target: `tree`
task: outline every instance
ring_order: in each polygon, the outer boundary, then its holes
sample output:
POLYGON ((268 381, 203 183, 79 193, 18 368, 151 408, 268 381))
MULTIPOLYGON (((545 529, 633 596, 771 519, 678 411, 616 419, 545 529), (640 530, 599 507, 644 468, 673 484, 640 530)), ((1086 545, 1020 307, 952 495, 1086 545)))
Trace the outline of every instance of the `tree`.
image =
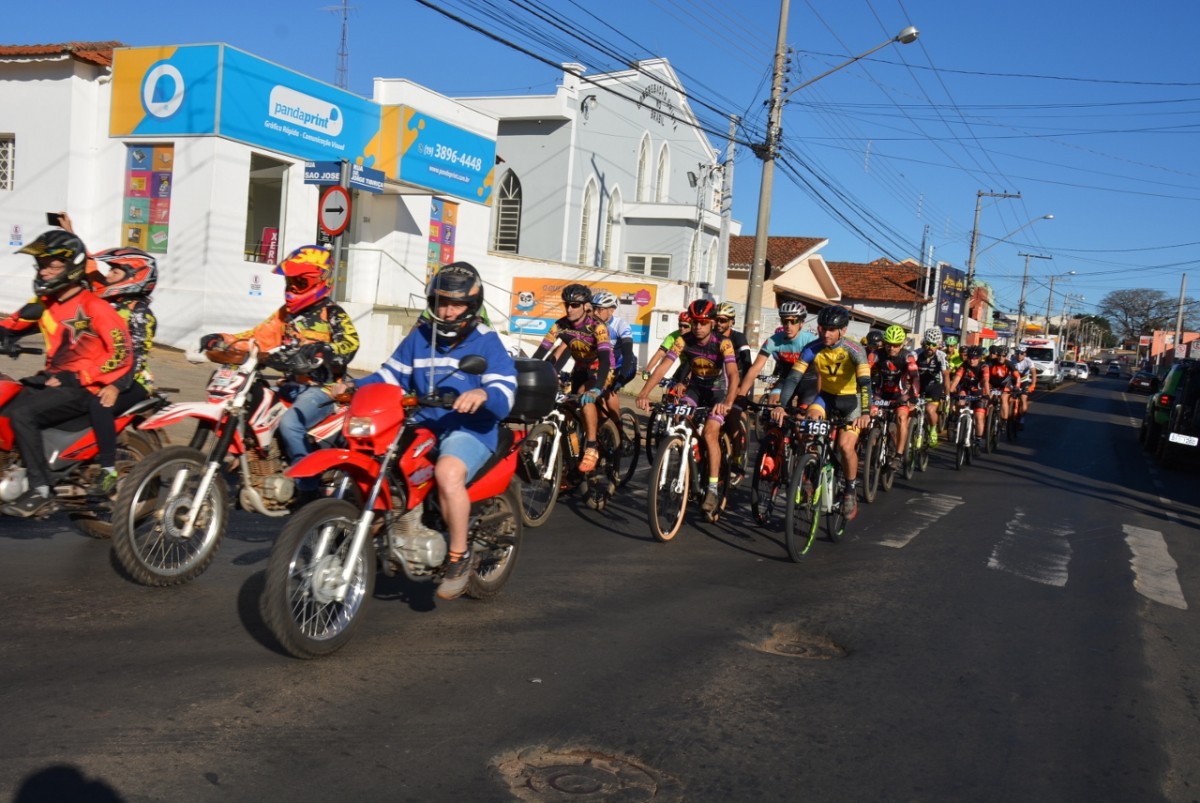
MULTIPOLYGON (((1098 306, 1099 315, 1108 319, 1115 333, 1123 340, 1134 339, 1157 330, 1174 331, 1179 307, 1177 299, 1169 297, 1164 291, 1145 288, 1112 291, 1105 296, 1098 306)), ((1191 329, 1196 303, 1193 299, 1185 299, 1184 330, 1191 329)))

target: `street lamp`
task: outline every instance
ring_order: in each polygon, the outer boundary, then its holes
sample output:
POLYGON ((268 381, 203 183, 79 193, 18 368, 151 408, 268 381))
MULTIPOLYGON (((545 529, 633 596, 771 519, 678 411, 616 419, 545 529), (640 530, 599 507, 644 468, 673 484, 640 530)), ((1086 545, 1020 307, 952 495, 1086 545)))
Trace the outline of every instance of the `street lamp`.
MULTIPOLYGON (((1017 255, 1025 257, 1024 271, 1018 308, 1018 318, 1016 334, 1018 345, 1023 332, 1026 288, 1028 279, 1029 265, 1030 258, 1046 259, 1048 260, 1053 258, 1052 256, 1035 254, 1023 253, 1017 255)), ((1047 215, 1044 219, 1052 219, 1053 215, 1047 215)))
POLYGON ((968 258, 968 268, 966 284, 966 295, 960 320, 960 335, 965 339, 967 334, 966 327, 975 272, 975 267, 978 256, 1003 242, 1024 229, 1042 220, 1053 220, 1053 214, 1046 214, 1030 220, 982 249, 977 250, 979 221, 981 209, 981 202, 983 197, 1007 198, 1021 198, 1019 194, 996 193, 977 191, 977 200, 968 258))
POLYGON ((795 92, 894 43, 908 44, 918 39, 919 31, 913 26, 906 27, 894 37, 802 83, 783 96, 782 88, 786 47, 786 34, 789 0, 782 0, 774 63, 766 142, 754 148, 755 154, 763 161, 753 258, 748 279, 746 307, 746 337, 751 344, 760 342, 761 313, 775 157, 780 135, 780 120, 783 103, 795 92))
MULTIPOLYGON (((1050 319, 1052 304, 1054 283, 1056 278, 1065 277, 1076 275, 1076 271, 1072 270, 1065 273, 1053 275, 1049 277, 1050 280, 1046 311, 1046 334, 1049 335, 1050 319)), ((1061 332, 1061 322, 1060 324, 1060 334, 1061 332)))

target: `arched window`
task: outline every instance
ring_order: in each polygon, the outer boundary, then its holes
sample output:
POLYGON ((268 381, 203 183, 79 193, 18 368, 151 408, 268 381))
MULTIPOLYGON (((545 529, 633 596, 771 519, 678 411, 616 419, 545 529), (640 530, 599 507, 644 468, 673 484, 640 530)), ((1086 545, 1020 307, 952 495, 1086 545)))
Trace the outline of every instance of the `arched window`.
POLYGON ((658 157, 656 172, 656 191, 655 200, 661 203, 667 201, 668 197, 669 153, 668 147, 665 142, 660 149, 658 157))
POLYGON ((578 255, 577 263, 581 265, 591 265, 591 246, 594 216, 596 211, 596 201, 597 191, 595 179, 589 179, 584 191, 580 219, 580 231, 578 255))
POLYGON ((650 180, 649 165, 651 144, 649 134, 644 134, 640 144, 636 176, 635 195, 636 201, 643 202, 649 199, 650 193, 650 180))
POLYGON ((496 198, 495 228, 493 239, 493 250, 501 252, 519 253, 519 246, 522 203, 522 188, 519 180, 512 170, 507 170, 499 185, 496 198))
POLYGON ((622 215, 622 204, 620 190, 615 188, 610 196, 607 215, 605 220, 604 243, 602 257, 602 266, 607 269, 614 269, 617 251, 619 247, 620 234, 619 227, 622 215))

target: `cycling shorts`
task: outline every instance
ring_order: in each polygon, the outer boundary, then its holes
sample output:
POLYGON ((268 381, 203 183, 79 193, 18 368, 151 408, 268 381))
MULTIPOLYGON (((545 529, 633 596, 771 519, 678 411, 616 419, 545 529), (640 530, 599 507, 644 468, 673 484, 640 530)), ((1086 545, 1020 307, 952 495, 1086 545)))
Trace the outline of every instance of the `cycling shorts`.
MULTIPOLYGON (((725 392, 723 388, 700 386, 689 386, 683 390, 682 402, 697 407, 707 407, 711 408, 724 400, 725 392)), ((723 423, 724 417, 710 413, 708 417, 723 423)))
POLYGON ((854 421, 862 415, 858 394, 850 395, 832 395, 821 392, 810 405, 810 410, 814 407, 820 410, 822 417, 828 417, 832 414, 844 418, 848 421, 854 421))

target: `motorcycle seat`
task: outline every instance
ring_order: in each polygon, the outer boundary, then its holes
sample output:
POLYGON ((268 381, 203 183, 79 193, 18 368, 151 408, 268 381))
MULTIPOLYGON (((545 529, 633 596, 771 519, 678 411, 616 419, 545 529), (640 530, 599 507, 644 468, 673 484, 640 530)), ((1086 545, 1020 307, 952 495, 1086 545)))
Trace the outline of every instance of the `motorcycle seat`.
POLYGON ((501 426, 498 431, 498 443, 493 454, 468 481, 468 486, 487 473, 490 469, 509 455, 513 439, 513 431, 507 427, 501 426))

